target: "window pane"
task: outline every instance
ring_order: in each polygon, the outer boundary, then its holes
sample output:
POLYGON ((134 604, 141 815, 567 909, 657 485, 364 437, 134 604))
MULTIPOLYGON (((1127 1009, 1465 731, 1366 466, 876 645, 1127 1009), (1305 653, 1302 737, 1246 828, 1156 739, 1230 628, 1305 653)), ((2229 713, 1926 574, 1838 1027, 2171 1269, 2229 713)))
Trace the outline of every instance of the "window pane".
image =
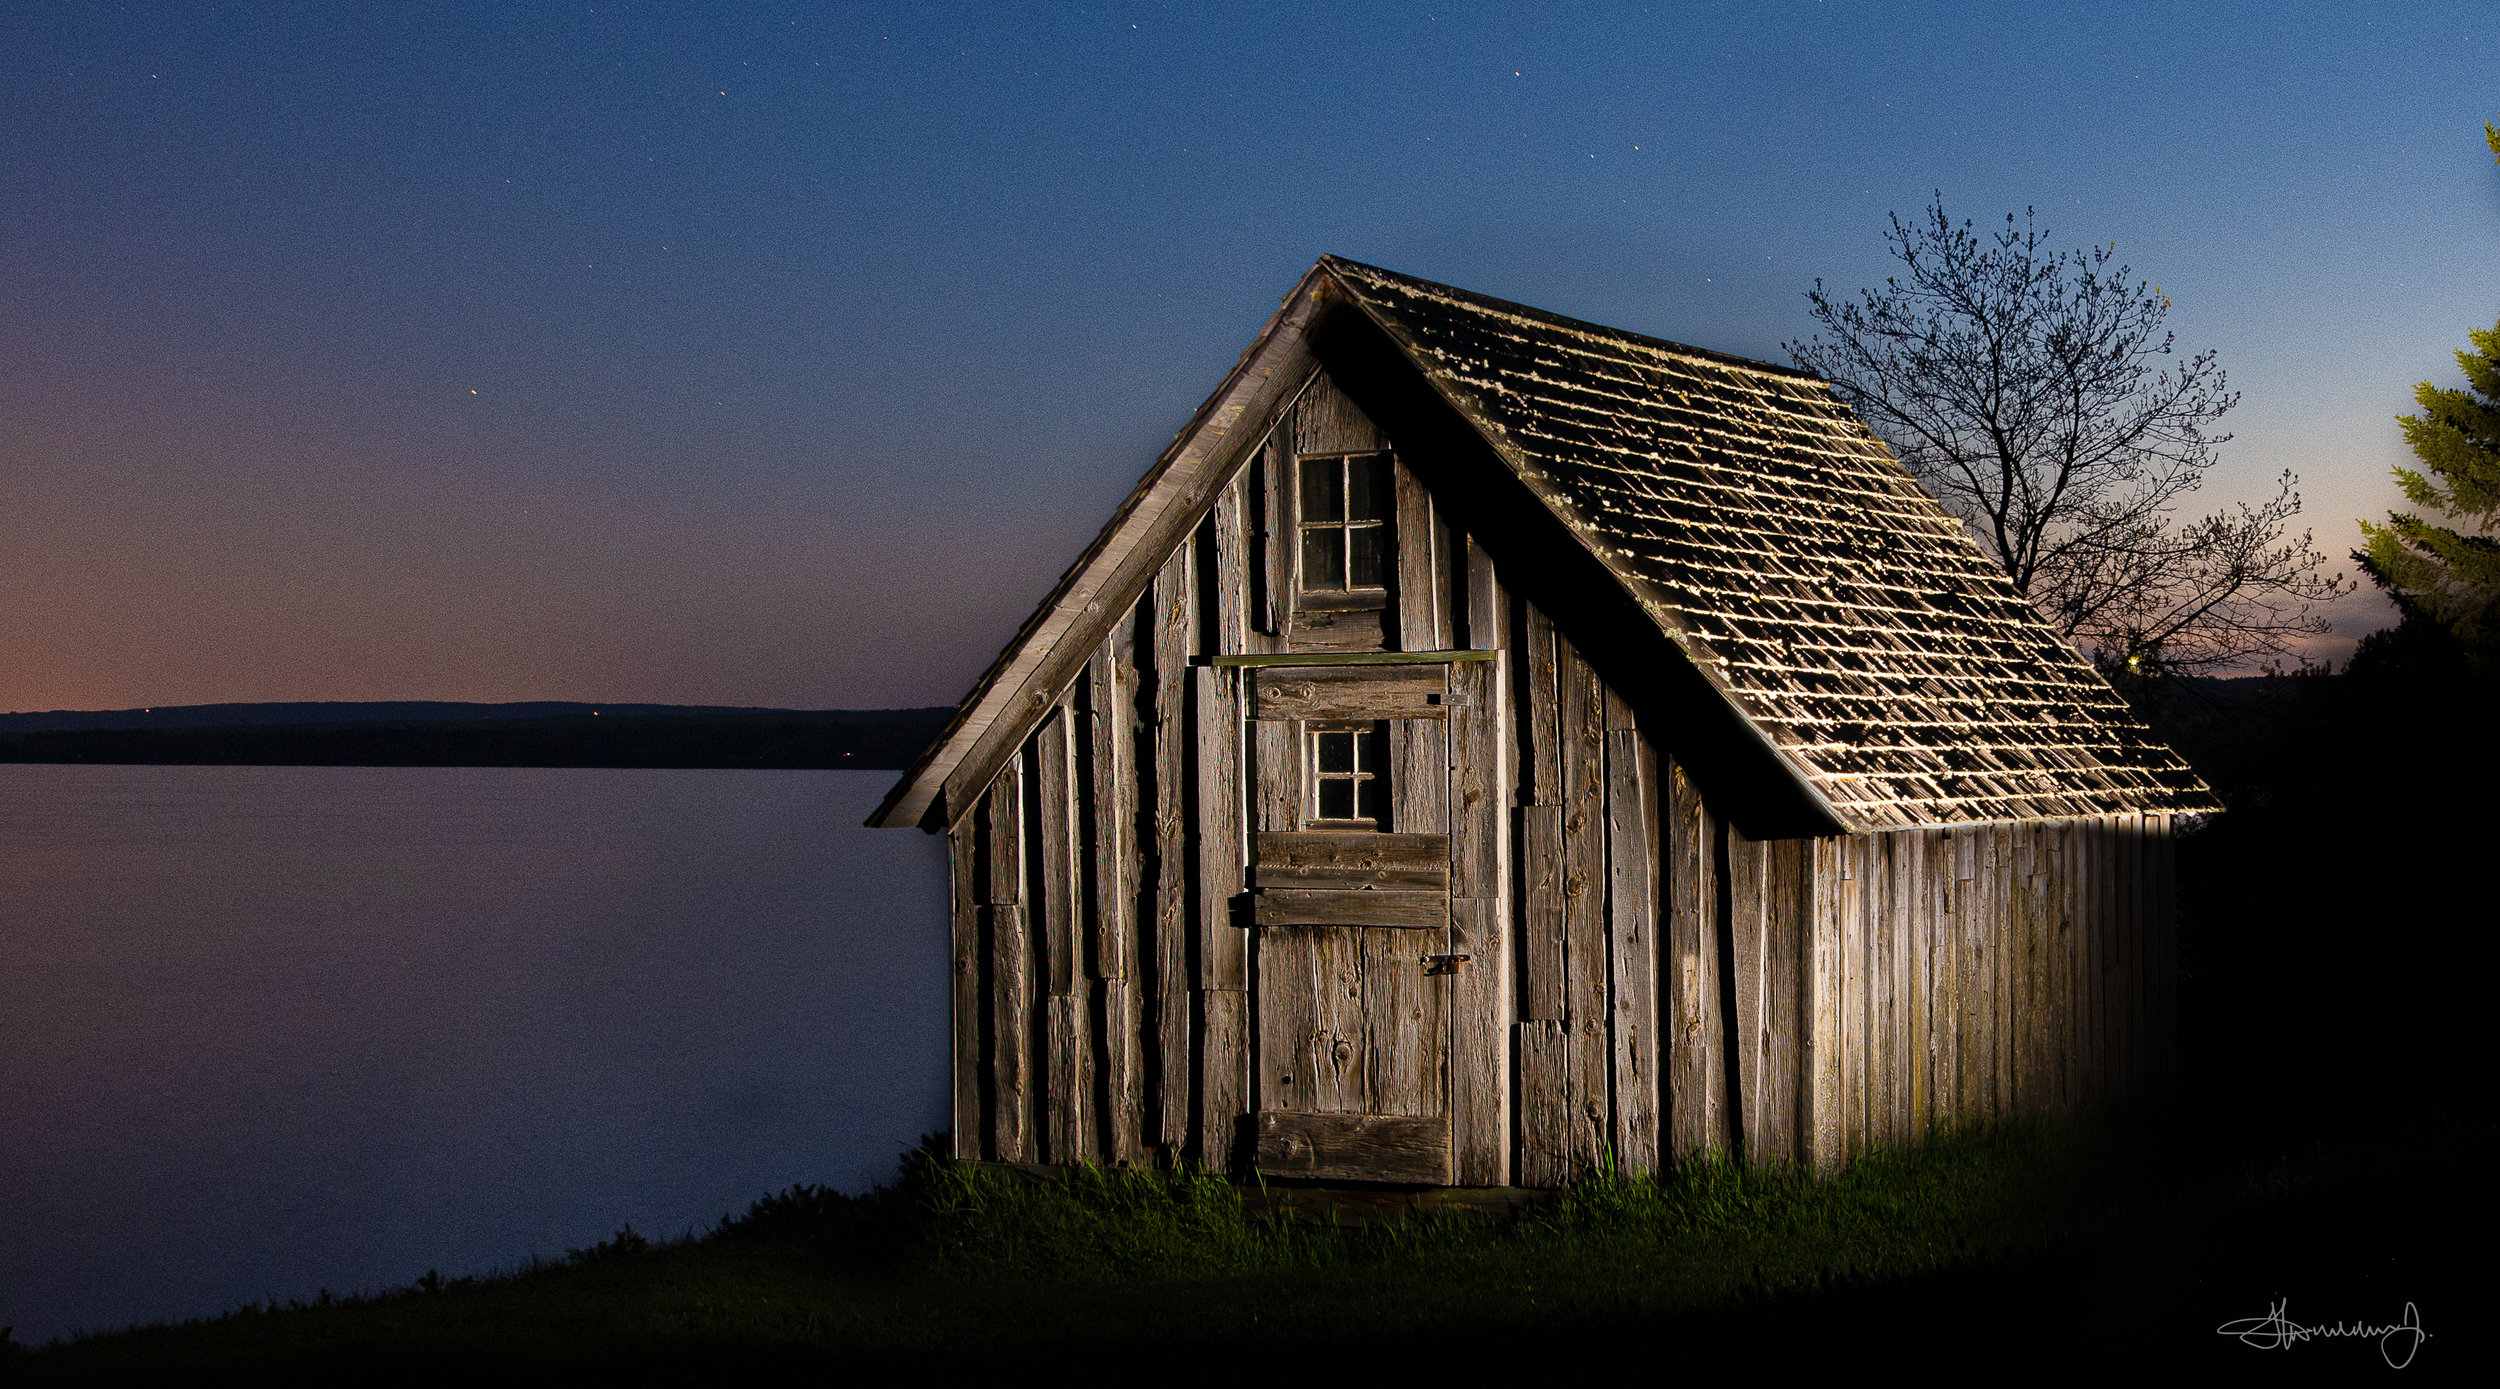
POLYGON ((1305 530, 1302 535, 1302 587, 1307 590, 1342 590, 1346 585, 1345 559, 1343 551, 1343 531, 1336 527, 1320 527, 1305 530))
POLYGON ((1354 784, 1352 780, 1339 778, 1319 781, 1319 817, 1323 819, 1354 819, 1354 784))
POLYGON ((1385 824, 1386 816, 1385 804, 1387 783, 1386 777, 1371 777, 1354 783, 1358 788, 1358 816, 1385 824))
POLYGON ((1389 560, 1387 549, 1388 527, 1379 525, 1349 527, 1348 536, 1350 555, 1348 582, 1350 587, 1386 587, 1389 560))
POLYGON ((1386 748, 1386 726, 1383 722, 1362 733, 1359 754, 1358 770, 1385 777, 1388 770, 1388 758, 1386 748))
POLYGON ((1354 734, 1350 732, 1322 732, 1317 734, 1319 771, 1333 773, 1349 773, 1355 770, 1354 734))
POLYGON ((1349 520, 1387 520, 1393 503, 1393 486, 1390 476, 1389 459, 1385 454, 1351 459, 1348 464, 1350 495, 1349 520))
POLYGON ((1301 490, 1302 520, 1306 522, 1328 522, 1344 520, 1342 462, 1336 458, 1305 460, 1301 464, 1301 490))

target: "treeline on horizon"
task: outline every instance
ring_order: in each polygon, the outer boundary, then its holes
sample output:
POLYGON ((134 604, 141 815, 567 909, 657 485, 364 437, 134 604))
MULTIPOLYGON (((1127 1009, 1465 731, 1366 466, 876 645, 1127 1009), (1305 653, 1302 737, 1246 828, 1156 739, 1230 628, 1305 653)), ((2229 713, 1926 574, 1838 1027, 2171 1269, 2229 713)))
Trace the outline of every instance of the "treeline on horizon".
POLYGON ((907 766, 944 725, 951 708, 864 711, 758 711, 617 714, 604 712, 511 718, 233 725, 201 727, 56 729, 0 732, 0 763, 735 769, 895 769, 907 766))

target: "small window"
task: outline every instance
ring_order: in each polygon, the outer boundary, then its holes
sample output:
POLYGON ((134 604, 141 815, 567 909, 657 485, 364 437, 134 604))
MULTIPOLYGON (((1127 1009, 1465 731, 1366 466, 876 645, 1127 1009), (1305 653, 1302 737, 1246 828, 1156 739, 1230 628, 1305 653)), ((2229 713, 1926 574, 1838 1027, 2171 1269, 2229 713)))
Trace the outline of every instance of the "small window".
POLYGON ((1389 527, 1393 494, 1388 456, 1382 453, 1337 457, 1305 458, 1300 461, 1300 503, 1301 589, 1308 594, 1337 594, 1386 588, 1390 566, 1389 527))
POLYGON ((1386 822, 1390 784, 1385 723, 1367 725, 1316 729, 1312 733, 1316 821, 1368 822, 1377 827, 1386 822))

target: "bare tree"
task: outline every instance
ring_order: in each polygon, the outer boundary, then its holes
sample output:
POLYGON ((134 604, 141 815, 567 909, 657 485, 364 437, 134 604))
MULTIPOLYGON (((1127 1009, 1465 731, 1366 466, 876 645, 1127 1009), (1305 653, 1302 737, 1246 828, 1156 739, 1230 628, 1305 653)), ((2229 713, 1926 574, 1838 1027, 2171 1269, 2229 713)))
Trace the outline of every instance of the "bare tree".
POLYGON ((1822 375, 1966 526, 2051 622, 2111 674, 2186 675, 2286 653, 2294 640, 2328 630, 2315 606, 2351 590, 2341 575, 2327 576, 2308 533, 2285 535, 2301 503, 2288 470, 2272 499, 2182 522, 2175 513, 2231 436, 2209 432, 2237 400, 2211 350, 2179 360, 2165 322, 2171 300, 2112 262, 2115 246, 2053 251, 2029 212, 1986 239, 1948 218, 1939 196, 1916 224, 1894 217, 1887 239, 1904 272, 1853 301, 1828 295, 1819 279, 1808 297, 1822 334, 1786 348, 1799 365, 1822 375))

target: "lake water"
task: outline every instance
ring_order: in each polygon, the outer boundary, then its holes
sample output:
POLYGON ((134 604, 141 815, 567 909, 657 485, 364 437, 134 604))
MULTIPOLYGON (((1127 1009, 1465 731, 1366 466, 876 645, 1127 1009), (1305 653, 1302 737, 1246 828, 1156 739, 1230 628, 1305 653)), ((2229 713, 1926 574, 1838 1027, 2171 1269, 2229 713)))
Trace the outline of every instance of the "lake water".
POLYGON ((900 1150, 946 1122, 946 939, 942 841, 861 826, 893 772, 0 766, 0 1321, 30 1345, 70 1331, 217 1312, 248 1301, 404 1285, 428 1271, 481 1272, 595 1242, 626 1222, 653 1236, 702 1227, 793 1181, 859 1189, 890 1176, 900 1150))

